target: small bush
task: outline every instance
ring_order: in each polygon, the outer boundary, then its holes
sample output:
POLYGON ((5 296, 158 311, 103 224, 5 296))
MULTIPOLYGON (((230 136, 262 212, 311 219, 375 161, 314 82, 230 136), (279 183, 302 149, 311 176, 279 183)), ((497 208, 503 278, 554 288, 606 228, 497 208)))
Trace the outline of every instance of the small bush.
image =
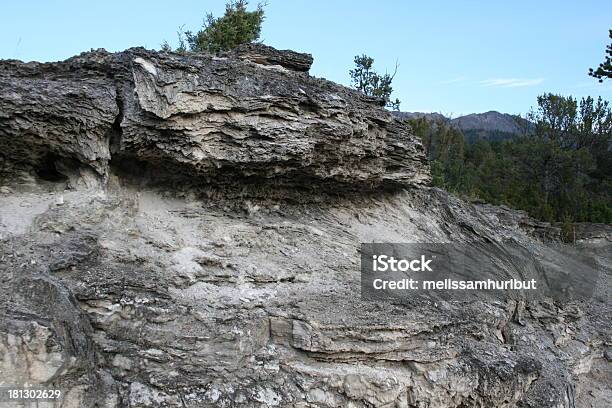
POLYGON ((561 238, 563 242, 568 243, 575 243, 575 227, 574 225, 569 218, 566 218, 563 222, 561 226, 561 238))
POLYGON ((374 59, 364 54, 360 56, 358 55, 354 57, 355 68, 349 71, 353 87, 366 95, 384 99, 386 106, 396 111, 399 111, 400 103, 399 99, 391 100, 391 95, 393 91, 392 83, 398 68, 397 63, 393 74, 386 73, 383 75, 378 74, 373 68, 374 59))

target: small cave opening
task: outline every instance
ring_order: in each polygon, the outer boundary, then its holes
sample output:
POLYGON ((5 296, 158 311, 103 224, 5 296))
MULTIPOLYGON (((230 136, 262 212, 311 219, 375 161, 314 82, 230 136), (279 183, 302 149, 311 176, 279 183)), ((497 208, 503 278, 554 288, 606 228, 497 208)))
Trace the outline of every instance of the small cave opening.
POLYGON ((56 183, 63 182, 67 181, 68 179, 64 174, 60 173, 57 169, 56 164, 59 159, 59 157, 51 153, 48 153, 39 161, 37 165, 35 170, 38 177, 43 180, 56 183))

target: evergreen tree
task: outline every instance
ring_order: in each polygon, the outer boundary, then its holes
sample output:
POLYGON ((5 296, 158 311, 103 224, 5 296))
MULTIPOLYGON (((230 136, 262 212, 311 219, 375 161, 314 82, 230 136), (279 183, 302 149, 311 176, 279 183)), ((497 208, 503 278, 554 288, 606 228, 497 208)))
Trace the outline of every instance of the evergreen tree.
POLYGON ((421 139, 427 151, 431 166, 433 184, 468 198, 477 198, 493 204, 504 204, 519 209, 524 209, 533 217, 546 221, 563 223, 565 240, 570 237, 574 222, 595 222, 612 223, 612 112, 607 101, 587 97, 578 102, 575 98, 549 94, 538 96, 538 106, 529 117, 535 122, 531 132, 513 139, 495 141, 479 140, 469 144, 460 130, 442 122, 429 122, 424 118, 409 121, 414 133, 421 139))
MULTIPOLYGON (((254 11, 247 11, 248 2, 244 0, 232 0, 226 4, 225 15, 216 19, 211 13, 207 14, 202 29, 196 32, 179 30, 179 45, 176 52, 205 52, 216 53, 233 49, 242 44, 250 43, 259 40, 264 16, 263 4, 259 4, 254 11)), ((168 43, 164 42, 162 50, 167 51, 172 50, 168 43)))
MULTIPOLYGON (((612 78, 612 41, 606 48, 606 55, 604 61, 599 65, 597 69, 589 68, 589 75, 594 77, 598 79, 600 83, 606 78, 612 78)), ((612 28, 609 32, 609 38, 612 39, 612 28)))
POLYGON ((397 64, 393 74, 388 74, 380 75, 373 69, 374 59, 364 54, 354 58, 355 68, 349 71, 351 78, 353 87, 367 95, 382 98, 385 102, 385 106, 392 108, 394 110, 399 111, 400 101, 396 98, 394 101, 390 100, 393 89, 391 85, 397 71, 397 64))

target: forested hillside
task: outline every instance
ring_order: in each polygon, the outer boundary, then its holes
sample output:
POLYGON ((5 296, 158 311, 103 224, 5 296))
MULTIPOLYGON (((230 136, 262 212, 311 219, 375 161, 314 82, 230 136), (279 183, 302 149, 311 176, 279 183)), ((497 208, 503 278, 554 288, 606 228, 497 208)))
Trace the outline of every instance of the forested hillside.
POLYGON ((458 194, 496 204, 503 204, 528 211, 530 215, 545 221, 558 221, 567 223, 588 221, 612 223, 612 114, 608 102, 601 99, 583 98, 579 103, 575 98, 549 94, 538 97, 538 108, 528 117, 534 125, 523 136, 501 141, 478 140, 472 142, 457 126, 441 121, 433 123, 425 118, 407 120, 426 146, 432 167, 433 184, 458 194))

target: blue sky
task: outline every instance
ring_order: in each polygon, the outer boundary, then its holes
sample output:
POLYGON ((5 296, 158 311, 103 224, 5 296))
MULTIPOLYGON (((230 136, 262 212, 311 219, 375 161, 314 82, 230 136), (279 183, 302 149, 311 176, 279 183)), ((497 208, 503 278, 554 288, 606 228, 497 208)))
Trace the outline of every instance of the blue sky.
MULTIPOLYGON (((265 43, 278 48, 288 48, 311 53, 315 59, 311 74, 345 84, 349 83, 348 71, 356 54, 366 53, 374 58, 379 71, 392 70, 397 59, 399 68, 394 84, 395 96, 399 97, 404 111, 433 111, 455 116, 462 114, 492 110, 513 113, 524 113, 533 105, 538 94, 550 92, 579 96, 592 95, 612 100, 612 82, 601 85, 587 75, 588 68, 597 65, 603 60, 608 31, 612 26, 612 1, 521 1, 421 1, 268 0, 262 38, 265 43)), ((221 16, 226 1, 185 0, 105 1, 5 1, 0 10, 0 58, 46 61, 61 60, 91 48, 102 48, 117 51, 134 46, 158 48, 165 38, 175 44, 177 27, 198 29, 207 10, 221 16)))

